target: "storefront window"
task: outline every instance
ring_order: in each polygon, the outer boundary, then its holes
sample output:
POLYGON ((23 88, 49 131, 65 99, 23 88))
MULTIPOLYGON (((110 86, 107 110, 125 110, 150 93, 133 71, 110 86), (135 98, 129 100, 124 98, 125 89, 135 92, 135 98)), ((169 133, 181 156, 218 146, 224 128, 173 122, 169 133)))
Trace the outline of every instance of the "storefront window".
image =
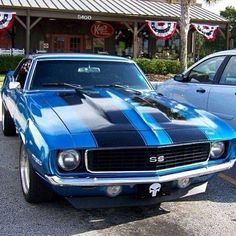
POLYGON ((96 53, 100 53, 105 51, 105 39, 103 38, 93 38, 93 51, 96 53))
POLYGON ((168 40, 164 40, 158 39, 156 41, 156 52, 155 56, 156 58, 173 59, 177 59, 179 55, 180 43, 179 35, 176 33, 175 33, 172 38, 168 40))
POLYGON ((149 32, 146 30, 144 30, 140 32, 139 35, 139 48, 140 48, 139 52, 140 56, 148 58, 150 57, 149 54, 149 45, 148 40, 149 42, 149 32))
POLYGON ((115 41, 116 39, 116 54, 119 56, 132 56, 133 50, 132 46, 133 36, 131 31, 127 29, 120 29, 116 30, 115 41))

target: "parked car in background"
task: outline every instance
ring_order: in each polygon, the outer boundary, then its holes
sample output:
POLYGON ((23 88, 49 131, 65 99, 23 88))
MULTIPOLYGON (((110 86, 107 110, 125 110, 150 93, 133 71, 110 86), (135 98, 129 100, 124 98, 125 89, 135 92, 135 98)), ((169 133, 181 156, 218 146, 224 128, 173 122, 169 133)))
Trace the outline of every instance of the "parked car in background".
POLYGON ((202 59, 189 68, 189 69, 182 74, 177 75, 172 79, 166 81, 156 87, 158 93, 168 98, 203 109, 214 114, 223 119, 236 129, 236 50, 229 50, 212 54, 202 59))
POLYGON ((20 158, 19 165, 22 190, 26 201, 33 203, 51 200, 54 192, 65 197, 76 207, 101 207, 152 204, 204 192, 212 174, 231 168, 236 160, 236 136, 234 130, 220 119, 204 111, 183 105, 158 95, 152 88, 142 72, 133 61, 123 58, 109 56, 78 54, 48 54, 26 57, 14 71, 8 73, 4 81, 1 93, 2 97, 2 125, 3 133, 8 136, 18 134, 21 140, 20 158))

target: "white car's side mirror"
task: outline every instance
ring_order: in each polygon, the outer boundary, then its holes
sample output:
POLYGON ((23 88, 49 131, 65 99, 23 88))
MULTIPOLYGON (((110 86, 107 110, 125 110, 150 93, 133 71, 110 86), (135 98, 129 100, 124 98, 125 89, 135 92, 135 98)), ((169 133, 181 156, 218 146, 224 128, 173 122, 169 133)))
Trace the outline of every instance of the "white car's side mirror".
POLYGON ((22 87, 21 86, 19 82, 13 81, 14 82, 10 82, 9 85, 9 89, 12 90, 18 89, 22 87))
POLYGON ((174 76, 174 80, 180 82, 184 82, 186 78, 185 75, 181 74, 178 74, 174 76))

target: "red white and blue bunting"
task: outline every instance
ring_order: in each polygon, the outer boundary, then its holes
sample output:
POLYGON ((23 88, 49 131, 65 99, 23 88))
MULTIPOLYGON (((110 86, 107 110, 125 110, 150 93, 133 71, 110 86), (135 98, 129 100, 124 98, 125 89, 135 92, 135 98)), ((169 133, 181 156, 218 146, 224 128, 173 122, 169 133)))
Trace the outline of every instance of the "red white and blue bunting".
POLYGON ((171 38, 176 31, 177 23, 178 22, 164 21, 146 21, 151 32, 157 39, 167 40, 171 38))
POLYGON ((214 25, 198 24, 193 23, 191 24, 196 31, 204 36, 207 40, 212 41, 214 41, 216 38, 219 27, 218 25, 212 26, 214 25))
POLYGON ((13 12, 0 12, 0 33, 2 33, 6 31, 11 28, 12 25, 14 21, 15 15, 17 13, 13 12))

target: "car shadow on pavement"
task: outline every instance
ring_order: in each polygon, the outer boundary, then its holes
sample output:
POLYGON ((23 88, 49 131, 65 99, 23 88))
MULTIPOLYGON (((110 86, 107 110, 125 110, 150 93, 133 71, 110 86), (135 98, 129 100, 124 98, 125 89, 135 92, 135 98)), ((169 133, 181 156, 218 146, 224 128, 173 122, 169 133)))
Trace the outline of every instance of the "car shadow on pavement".
POLYGON ((154 206, 136 207, 105 208, 101 209, 74 209, 67 201, 63 200, 48 204, 41 204, 37 206, 43 211, 47 211, 50 209, 50 216, 53 217, 55 222, 59 217, 61 225, 66 225, 61 232, 56 232, 56 235, 80 235, 84 233, 91 233, 88 235, 99 235, 96 233, 102 230, 102 235, 159 235, 159 233, 162 235, 187 235, 187 232, 177 224, 162 218, 162 216, 170 213, 170 211, 164 209, 158 204, 154 206))

